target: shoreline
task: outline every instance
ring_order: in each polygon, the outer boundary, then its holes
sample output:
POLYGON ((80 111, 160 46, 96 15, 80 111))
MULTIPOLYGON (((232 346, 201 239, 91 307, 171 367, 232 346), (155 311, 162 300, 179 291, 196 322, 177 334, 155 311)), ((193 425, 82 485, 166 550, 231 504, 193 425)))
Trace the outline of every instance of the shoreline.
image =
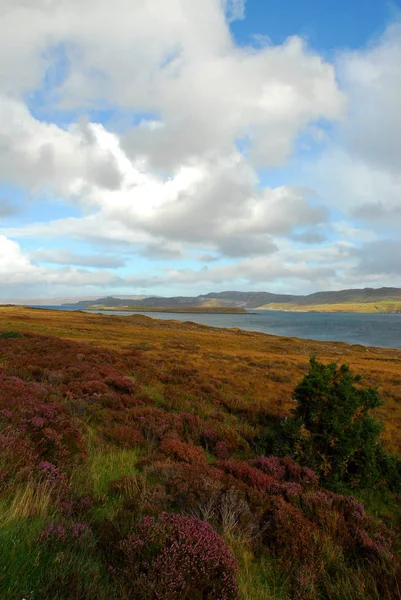
POLYGON ((110 312, 121 312, 144 313, 156 313, 179 314, 230 314, 241 315, 254 314, 256 313, 251 313, 245 309, 240 308, 236 309, 222 307, 210 308, 190 308, 160 307, 100 307, 91 306, 83 309, 77 309, 93 312, 99 311, 110 312))
MULTIPOLYGON (((102 311, 98 309, 91 310, 75 308, 71 309, 58 306, 45 306, 37 307, 0 305, 0 325, 2 316, 8 313, 14 313, 14 315, 25 315, 30 321, 29 311, 32 316, 36 313, 39 319, 45 321, 49 319, 56 321, 64 321, 69 315, 73 318, 78 315, 82 318, 88 317, 93 324, 93 318, 97 315, 103 319, 113 317, 106 322, 109 326, 115 318, 117 329, 119 322, 136 326, 143 326, 147 328, 157 330, 176 329, 177 332, 186 330, 227 335, 250 336, 255 337, 259 336, 287 343, 291 346, 295 344, 312 344, 337 346, 340 344, 350 348, 360 348, 366 351, 392 351, 400 353, 401 348, 396 345, 380 344, 381 339, 376 341, 369 339, 343 339, 337 337, 333 339, 320 339, 313 336, 313 331, 307 332, 302 336, 297 329, 285 331, 266 330, 262 328, 254 328, 258 323, 258 317, 262 317, 263 313, 253 313, 252 318, 249 322, 250 327, 239 318, 239 323, 206 322, 202 320, 195 320, 197 316, 213 318, 214 314, 178 313, 176 319, 173 312, 171 316, 159 317, 150 313, 122 311, 102 311), (183 315, 188 315, 188 319, 184 319, 183 315), (194 321, 190 319, 193 314, 194 321)), ((222 313, 223 321, 238 314, 241 316, 252 313, 226 313, 226 318, 222 313)), ((356 313, 348 313, 352 316, 357 317, 356 313)), ((401 315, 392 315, 399 318, 401 315)))

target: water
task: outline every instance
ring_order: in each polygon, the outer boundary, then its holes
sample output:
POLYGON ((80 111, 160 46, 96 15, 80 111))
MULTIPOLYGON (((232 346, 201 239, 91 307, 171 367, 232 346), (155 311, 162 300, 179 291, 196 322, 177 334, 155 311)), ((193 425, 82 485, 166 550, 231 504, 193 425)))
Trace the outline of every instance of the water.
MULTIPOLYGON (((338 341, 354 344, 401 349, 401 314, 332 313, 295 313, 280 311, 253 311, 247 314, 212 314, 164 313, 160 312, 140 313, 157 319, 189 321, 211 326, 219 327, 238 328, 276 335, 326 341, 338 341)), ((133 315, 130 311, 95 311, 111 315, 133 315)), ((79 310, 77 306, 64 307, 56 306, 37 307, 61 310, 79 310)))

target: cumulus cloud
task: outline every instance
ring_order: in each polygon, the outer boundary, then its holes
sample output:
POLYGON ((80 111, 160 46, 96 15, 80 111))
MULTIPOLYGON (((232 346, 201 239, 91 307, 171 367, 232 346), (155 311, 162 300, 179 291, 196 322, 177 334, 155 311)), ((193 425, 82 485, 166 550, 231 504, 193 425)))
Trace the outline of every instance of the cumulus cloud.
POLYGON ((223 4, 227 15, 228 21, 231 22, 238 20, 241 20, 245 18, 245 14, 246 0, 223 0, 224 4, 223 4))
POLYGON ((334 142, 330 144, 320 161, 311 166, 311 179, 320 189, 327 201, 347 214, 371 224, 375 227, 388 227, 400 231, 401 223, 401 114, 399 108, 401 104, 401 21, 390 25, 381 38, 365 50, 348 52, 341 55, 338 62, 338 71, 341 83, 347 91, 349 102, 347 118, 343 121, 334 142))
POLYGON ((41 122, 34 118, 22 102, 0 96, 0 112, 2 116, 0 122, 0 178, 4 181, 27 187, 32 191, 50 190, 62 194, 68 198, 79 195, 87 188, 94 185, 106 189, 118 189, 121 182, 121 175, 115 160, 110 150, 100 146, 92 132, 101 125, 79 123, 66 130, 54 124, 41 122))
MULTIPOLYGON (((73 216, 45 220, 42 216, 2 230, 0 266, 7 285, 71 286, 139 286, 144 287, 242 285, 279 285, 332 288, 359 282, 387 281, 397 271, 390 255, 401 223, 401 116, 401 24, 395 22, 377 42, 364 50, 342 53, 332 65, 296 35, 275 46, 266 38, 251 47, 237 45, 228 23, 246 17, 246 0, 84 0, 0 0, 0 179, 28 191, 27 196, 39 202, 42 197, 74 207, 73 216), (279 185, 269 185, 269 168, 286 166, 301 139, 303 149, 320 144, 321 155, 297 171, 304 185, 306 172, 311 192, 297 184, 297 175, 279 185), (137 255, 141 261, 169 261, 164 272, 138 273, 134 265, 130 276, 118 277, 114 269, 133 266, 126 257, 137 255), (203 269, 170 267, 176 261, 193 258, 207 264, 203 269), (81 117, 94 109, 114 116, 108 124, 81 117), (24 239, 38 240, 39 251, 24 252, 24 239), (75 241, 93 247, 84 253, 65 248, 75 241), (344 220, 330 225, 332 207, 344 220), (52 251, 44 245, 51 238, 62 246, 52 251), (339 123, 331 137, 332 123, 339 123)), ((0 218, 9 216, 15 204, 0 200, 0 218)))
POLYGON ((117 268, 125 265, 125 260, 121 258, 113 256, 109 256, 101 253, 89 255, 81 255, 66 249, 40 249, 30 253, 30 259, 35 263, 52 263, 62 265, 71 265, 98 268, 117 268))
POLYGON ((18 209, 17 206, 8 200, 3 198, 0 198, 0 218, 8 217, 18 213, 18 209))
POLYGON ((83 206, 92 207, 92 214, 78 218, 70 218, 51 223, 34 224, 23 229, 8 229, 8 235, 72 235, 76 238, 109 241, 117 241, 138 245, 146 243, 145 254, 149 256, 152 250, 165 248, 167 256, 183 256, 182 248, 177 254, 177 244, 189 244, 195 247, 208 248, 229 256, 243 256, 274 251, 275 245, 267 236, 272 235, 290 235, 296 227, 314 225, 327 222, 329 215, 325 207, 307 202, 301 189, 284 186, 274 189, 258 187, 256 173, 240 153, 236 152, 228 156, 217 158, 213 161, 205 159, 178 169, 170 176, 153 175, 141 162, 133 163, 129 160, 120 145, 116 136, 107 132, 100 126, 93 126, 94 146, 109 152, 121 175, 120 189, 104 189, 97 182, 87 187, 82 197, 83 206))
POLYGON ((33 263, 27 254, 23 252, 19 244, 3 235, 0 235, 0 273, 3 283, 3 291, 5 296, 20 295, 27 295, 31 292, 40 292, 44 295, 49 295, 53 288, 58 289, 62 292, 75 287, 98 287, 118 285, 124 285, 124 280, 110 272, 103 270, 91 271, 69 267, 58 269, 44 268, 33 263))
MULTIPOLYGON (((153 114, 161 120, 163 127, 137 127, 127 136, 126 144, 132 154, 143 153, 163 167, 179 164, 189 156, 202 154, 213 149, 231 149, 235 139, 246 138, 258 160, 264 164, 280 164, 285 160, 299 131, 312 120, 338 118, 344 109, 344 98, 337 86, 333 66, 307 48, 300 38, 293 37, 281 46, 265 46, 258 49, 237 47, 232 39, 220 0, 204 0, 200 3, 183 0, 149 0, 143 1, 117 0, 112 4, 106 0, 64 0, 24 2, 20 0, 1 0, 2 12, 0 47, 0 88, 14 95, 40 87, 44 72, 64 68, 65 76, 45 93, 50 105, 75 107, 92 106, 104 103, 153 114)), ((243 15, 244 1, 230 0, 225 6, 230 14, 236 18, 243 15)))
POLYGON ((355 250, 355 256, 359 257, 359 262, 356 271, 362 274, 377 276, 388 275, 392 275, 397 278, 401 275, 401 241, 397 240, 378 240, 363 244, 362 247, 355 250))

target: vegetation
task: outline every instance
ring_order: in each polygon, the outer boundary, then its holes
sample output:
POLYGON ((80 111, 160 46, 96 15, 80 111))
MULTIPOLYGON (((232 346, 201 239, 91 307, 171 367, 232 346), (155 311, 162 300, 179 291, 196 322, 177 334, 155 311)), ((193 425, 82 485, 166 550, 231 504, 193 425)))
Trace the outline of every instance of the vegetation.
MULTIPOLYGON (((278 294, 266 292, 243 292, 229 291, 202 295, 195 297, 137 297, 135 303, 137 307, 170 308, 188 308, 239 307, 247 309, 258 308, 293 310, 325 310, 326 306, 328 310, 349 310, 374 312, 378 311, 390 312, 399 311, 401 307, 401 288, 366 288, 364 289, 349 289, 337 291, 319 292, 306 296, 300 295, 278 294)), ((83 308, 96 306, 113 307, 122 307, 127 305, 127 299, 110 297, 106 297, 95 300, 81 301, 75 304, 83 308)))
POLYGON ((143 312, 155 312, 178 313, 213 314, 248 314, 248 311, 243 308, 216 306, 210 307, 206 306, 196 307, 161 307, 126 305, 128 306, 110 307, 98 305, 88 307, 88 309, 97 310, 122 311, 143 312))
POLYGON ((389 450, 399 455, 399 434, 394 407, 400 399, 400 351, 351 348, 342 344, 315 343, 199 326, 191 323, 160 322, 138 315, 127 317, 8 308, 0 310, 0 333, 14 331, 18 336, 3 336, 0 348, 0 598, 7 600, 35 599, 74 600, 80 599, 285 600, 358 600, 399 598, 399 496, 383 476, 383 458, 389 450), (284 429, 308 432, 310 445, 296 446, 287 435, 290 456, 275 456, 266 451, 267 440, 284 429), (367 481, 364 474, 370 460, 380 475, 367 481), (353 369, 332 363, 344 354, 353 369), (353 371, 366 373, 366 387, 354 378, 353 371), (318 453, 332 464, 327 477, 318 453), (375 386, 380 384, 385 404, 381 406, 375 386), (320 361, 307 362, 309 354, 319 354, 320 361), (385 425, 381 438, 377 419, 381 417, 385 425), (319 437, 318 420, 325 436, 319 437), (333 482, 345 486, 334 490, 333 482))
POLYGON ((271 303, 267 305, 260 306, 259 309, 270 310, 278 310, 294 312, 346 312, 369 313, 396 314, 401 312, 401 300, 381 300, 377 301, 361 302, 350 301, 338 303, 305 304, 293 303, 271 303))
POLYGON ((321 482, 335 488, 346 486, 352 488, 373 486, 379 484, 401 492, 401 464, 387 454, 379 438, 383 425, 372 416, 372 410, 384 404, 376 388, 360 386, 362 377, 351 373, 349 366, 333 363, 326 365, 318 362, 315 356, 310 359, 310 370, 295 390, 294 395, 296 403, 292 418, 287 420, 275 435, 274 449, 292 455, 298 462, 312 467, 320 477, 321 482))

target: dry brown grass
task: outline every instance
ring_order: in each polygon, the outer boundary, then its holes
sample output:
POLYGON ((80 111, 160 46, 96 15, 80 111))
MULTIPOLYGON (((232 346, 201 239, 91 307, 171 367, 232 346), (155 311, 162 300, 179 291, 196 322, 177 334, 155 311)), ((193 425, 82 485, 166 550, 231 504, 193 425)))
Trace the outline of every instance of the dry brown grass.
POLYGON ((336 361, 348 363, 354 372, 362 374, 367 384, 377 386, 386 404, 377 411, 377 416, 383 419, 385 426, 383 437, 388 448, 401 455, 401 351, 350 345, 343 343, 323 342, 275 336, 235 329, 219 329, 188 322, 155 320, 142 315, 120 316, 15 307, 0 307, 0 331, 9 330, 56 336, 62 338, 86 342, 94 346, 110 348, 119 351, 136 349, 166 373, 175 368, 191 369, 205 375, 205 381, 210 382, 224 392, 227 404, 237 411, 250 405, 275 414, 287 415, 293 406, 292 391, 308 368, 309 355, 314 354, 321 360, 327 362, 336 361))
POLYGON ((23 520, 27 518, 41 517, 45 517, 51 509, 51 501, 52 487, 48 484, 35 485, 31 481, 26 484, 18 488, 15 492, 8 506, 4 506, 0 518, 0 525, 3 527, 16 520, 23 520))

